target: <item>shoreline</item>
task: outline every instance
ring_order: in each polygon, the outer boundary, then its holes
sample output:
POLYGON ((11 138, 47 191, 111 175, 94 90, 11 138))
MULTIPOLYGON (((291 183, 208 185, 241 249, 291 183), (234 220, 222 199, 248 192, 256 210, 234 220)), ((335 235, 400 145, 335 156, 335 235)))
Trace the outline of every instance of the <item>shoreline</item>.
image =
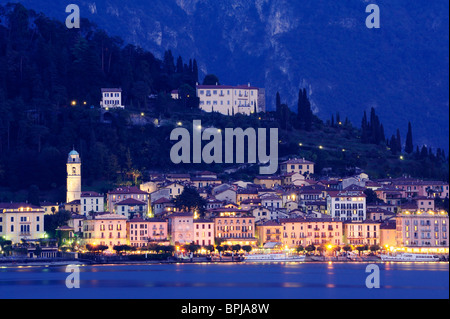
MULTIPOLYGON (((205 258, 193 258, 193 260, 158 260, 136 261, 127 260, 119 261, 96 261, 80 259, 74 260, 37 260, 35 259, 5 262, 0 259, 0 268, 31 267, 52 267, 74 265, 85 266, 114 265, 145 265, 168 264, 248 264, 253 264, 272 263, 270 262, 247 262, 240 260, 208 260, 205 258)), ((297 262, 285 262, 288 263, 361 263, 440 263, 446 263, 450 262, 447 260, 429 262, 419 261, 421 262, 403 261, 382 261, 379 257, 361 258, 361 260, 340 259, 330 258, 312 259, 310 256, 305 261, 297 262)), ((285 263, 283 262, 272 262, 275 263, 285 263)))

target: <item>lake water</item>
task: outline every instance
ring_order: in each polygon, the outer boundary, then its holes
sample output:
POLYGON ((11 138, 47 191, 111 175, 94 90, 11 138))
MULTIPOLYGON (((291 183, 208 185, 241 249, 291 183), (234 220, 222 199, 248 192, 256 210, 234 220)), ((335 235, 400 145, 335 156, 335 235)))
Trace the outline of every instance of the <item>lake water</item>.
POLYGON ((124 265, 84 265, 79 268, 80 288, 67 289, 66 278, 69 274, 64 266, 54 266, 42 267, 34 266, 12 267, 0 267, 0 299, 54 298, 63 299, 86 298, 117 299, 273 299, 327 299, 390 298, 409 299, 420 298, 449 299, 449 263, 376 263, 380 271, 380 288, 367 289, 365 278, 371 274, 366 272, 367 263, 332 263, 227 264, 223 263, 124 265))

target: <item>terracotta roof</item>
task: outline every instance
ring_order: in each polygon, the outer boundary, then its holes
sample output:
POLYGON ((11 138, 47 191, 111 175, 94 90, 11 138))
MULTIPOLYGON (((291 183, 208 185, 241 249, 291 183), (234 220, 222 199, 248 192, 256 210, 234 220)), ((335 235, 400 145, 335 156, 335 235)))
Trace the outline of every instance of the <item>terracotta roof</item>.
POLYGON ((101 88, 101 92, 122 92, 122 89, 120 88, 101 88))
POLYGON ((168 218, 181 217, 193 217, 193 213, 187 212, 183 213, 174 213, 168 216, 168 218))
POLYGON ((0 210, 5 209, 13 209, 26 208, 37 209, 41 209, 41 207, 39 206, 34 205, 26 203, 20 202, 14 202, 12 203, 0 203, 0 210))
POLYGON ((157 200, 151 203, 154 204, 161 204, 171 202, 171 200, 169 200, 169 199, 165 197, 162 197, 157 200))
POLYGON ((279 219, 280 223, 287 223, 306 222, 340 222, 339 220, 331 218, 313 218, 307 217, 309 218, 303 217, 297 217, 295 218, 283 218, 279 219))
POLYGON ((82 192, 81 195, 81 197, 102 197, 103 195, 96 192, 82 192))
POLYGON ((115 204, 116 205, 146 205, 146 203, 132 198, 128 198, 115 204))
POLYGON ((81 201, 79 200, 74 200, 72 201, 65 204, 67 205, 80 205, 81 201))
POLYGON ((214 223, 214 221, 206 219, 194 219, 194 223, 214 223))
POLYGON ((146 222, 148 221, 142 218, 136 217, 128 221, 128 223, 139 223, 146 222))
POLYGON ((291 159, 281 163, 281 165, 286 164, 314 164, 316 163, 303 159, 291 159))
POLYGON ((149 194, 146 192, 141 190, 134 186, 124 186, 126 187, 121 187, 115 189, 107 193, 110 194, 149 194))
POLYGON ((210 90, 217 89, 256 89, 258 90, 259 88, 251 86, 245 85, 232 86, 228 85, 197 85, 196 88, 199 89, 212 89, 210 90))
POLYGON ((259 226, 281 226, 281 225, 278 221, 274 220, 270 220, 266 221, 259 226))

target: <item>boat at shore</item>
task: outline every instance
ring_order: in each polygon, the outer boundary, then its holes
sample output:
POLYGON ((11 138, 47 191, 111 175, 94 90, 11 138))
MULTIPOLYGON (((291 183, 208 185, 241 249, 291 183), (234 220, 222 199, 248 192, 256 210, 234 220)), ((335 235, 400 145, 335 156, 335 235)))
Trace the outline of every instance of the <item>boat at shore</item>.
POLYGON ((384 261, 417 262, 435 262, 440 261, 440 257, 435 255, 424 254, 410 253, 399 253, 395 254, 382 254, 381 256, 381 260, 384 261))
POLYGON ((261 253, 257 253, 255 254, 250 254, 245 256, 243 261, 246 262, 301 262, 305 261, 306 257, 307 256, 301 255, 294 255, 287 253, 267 253, 269 254, 261 253))
POLYGON ((302 255, 294 254, 289 251, 282 249, 282 244, 278 242, 272 243, 266 243, 262 249, 259 249, 243 257, 243 262, 302 262, 306 260, 306 256, 302 255))

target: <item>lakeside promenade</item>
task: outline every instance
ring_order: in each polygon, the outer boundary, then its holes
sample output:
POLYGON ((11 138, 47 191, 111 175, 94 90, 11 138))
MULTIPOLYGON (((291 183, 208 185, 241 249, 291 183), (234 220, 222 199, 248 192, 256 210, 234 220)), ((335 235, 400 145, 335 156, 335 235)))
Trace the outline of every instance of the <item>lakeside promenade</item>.
MULTIPOLYGON (((154 260, 150 259, 134 260, 126 257, 129 256, 103 256, 89 256, 92 258, 10 258, 0 258, 0 267, 33 266, 53 266, 76 265, 86 265, 109 264, 125 265, 130 264, 174 264, 197 263, 242 263, 244 259, 241 257, 222 256, 221 258, 217 257, 196 257, 183 259, 174 257, 171 257, 164 260, 154 260)), ((314 256, 306 256, 305 261, 295 263, 310 263, 333 262, 365 263, 372 262, 383 262, 379 256, 359 256, 351 258, 343 256, 336 257, 312 255, 314 256)), ((449 262, 449 256, 444 254, 439 262, 449 262)))

